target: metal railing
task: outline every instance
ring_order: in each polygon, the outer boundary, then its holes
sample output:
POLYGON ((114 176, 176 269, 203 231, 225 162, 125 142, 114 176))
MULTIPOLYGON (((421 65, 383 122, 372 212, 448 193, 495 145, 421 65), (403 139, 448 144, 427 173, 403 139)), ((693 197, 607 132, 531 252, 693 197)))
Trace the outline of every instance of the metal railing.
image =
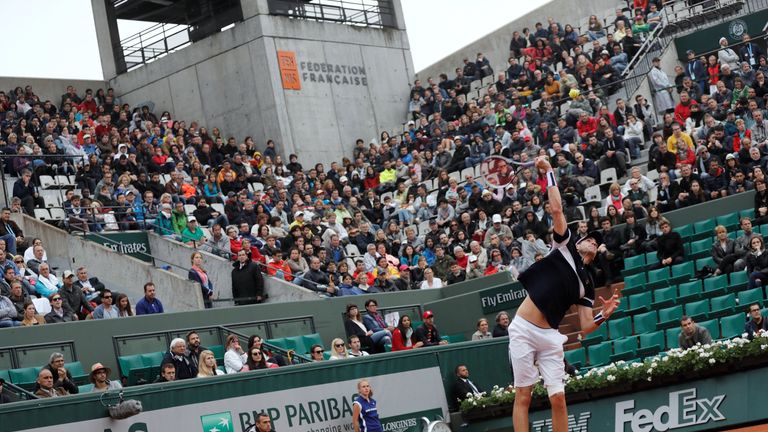
MULTIPOLYGON (((652 58, 662 55, 674 39, 684 34, 715 25, 725 21, 733 15, 743 11, 750 13, 768 8, 768 0, 762 0, 712 1, 711 5, 700 5, 688 6, 686 0, 677 0, 671 3, 666 4, 662 11, 662 24, 654 30, 653 37, 649 37, 643 45, 628 67, 624 82, 621 91, 625 99, 629 100, 646 78, 652 67, 652 58)), ((730 45, 730 47, 739 46, 741 42, 730 45)), ((698 55, 707 55, 712 52, 698 55)))
POLYGON ((173 339, 179 335, 191 331, 195 331, 201 333, 211 330, 215 330, 218 339, 215 344, 208 343, 207 346, 218 345, 224 345, 227 335, 233 334, 247 341, 251 335, 246 334, 239 330, 230 327, 264 325, 265 333, 262 338, 262 344, 274 353, 278 353, 284 356, 290 356, 297 359, 297 363, 304 363, 312 361, 305 354, 299 353, 290 353, 285 349, 268 342, 268 340, 273 338, 271 331, 270 325, 272 325, 300 320, 309 320, 311 324, 310 334, 315 332, 314 321, 312 317, 306 316, 273 320, 233 323, 231 324, 177 329, 154 332, 145 332, 126 335, 113 336, 113 348, 116 358, 126 355, 122 349, 122 345, 129 341, 154 337, 163 339, 161 351, 164 351, 173 339))
POLYGON ((164 56, 177 50, 184 48, 192 43, 189 35, 190 25, 159 23, 138 33, 120 41, 126 66, 126 72, 134 69, 164 56))
POLYGON ((316 21, 321 22, 331 22, 349 25, 377 28, 396 28, 394 8, 390 0, 317 0, 313 1, 299 0, 268 0, 269 12, 273 15, 286 16, 290 18, 316 21))
MULTIPOLYGON (((166 22, 160 22, 138 33, 125 38, 119 41, 119 48, 122 52, 124 64, 119 67, 118 73, 129 71, 183 48, 210 35, 217 33, 223 28, 243 20, 242 10, 238 1, 230 0, 210 0, 200 4, 201 8, 192 8, 192 1, 185 4, 175 4, 171 2, 161 11, 157 11, 157 22, 164 17, 166 22)), ((117 12, 128 0, 113 0, 113 6, 117 12)))

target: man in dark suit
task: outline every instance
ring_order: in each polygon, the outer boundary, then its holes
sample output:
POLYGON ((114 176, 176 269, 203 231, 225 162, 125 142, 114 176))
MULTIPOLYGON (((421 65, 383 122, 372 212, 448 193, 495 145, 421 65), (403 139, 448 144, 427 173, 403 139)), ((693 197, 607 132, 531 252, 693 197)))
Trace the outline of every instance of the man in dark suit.
POLYGON ((452 391, 451 403, 453 408, 458 409, 461 402, 466 399, 468 394, 477 395, 483 391, 479 387, 469 379, 469 371, 465 364, 459 364, 455 369, 456 379, 452 391))
POLYGON ((87 268, 81 267, 77 269, 75 282, 72 284, 77 288, 82 290, 87 300, 99 303, 101 294, 106 288, 104 284, 96 277, 89 277, 88 274, 87 268))

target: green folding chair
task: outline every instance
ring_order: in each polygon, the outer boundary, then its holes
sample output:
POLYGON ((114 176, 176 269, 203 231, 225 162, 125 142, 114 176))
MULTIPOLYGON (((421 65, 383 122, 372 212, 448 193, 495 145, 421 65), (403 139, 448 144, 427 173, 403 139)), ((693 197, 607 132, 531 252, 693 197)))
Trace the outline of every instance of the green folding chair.
POLYGON ((672 287, 660 288, 653 291, 653 302, 651 305, 651 309, 659 309, 671 306, 676 303, 677 295, 677 286, 670 286, 672 287))
POLYGON ((758 303, 762 309, 764 302, 763 289, 761 286, 756 288, 744 291, 737 292, 738 303, 745 311, 747 307, 752 304, 758 303))
POLYGON ((736 296, 732 293, 712 298, 710 301, 711 306, 710 311, 709 318, 715 318, 730 315, 735 312, 736 304, 736 296))
POLYGON ((646 291, 646 292, 630 295, 627 300, 628 300, 628 307, 627 314, 631 315, 639 313, 647 312, 650 308, 652 301, 652 291, 646 291))
POLYGON ((726 230, 731 231, 739 227, 740 223, 739 212, 733 212, 727 214, 716 217, 716 224, 724 226, 726 230))
POLYGON ((695 274, 695 267, 693 261, 687 261, 682 263, 671 266, 671 275, 670 284, 676 284, 689 281, 694 278, 695 274))
POLYGON ((630 257, 624 259, 624 269, 622 270, 622 274, 625 278, 628 276, 636 274, 640 272, 644 271, 646 264, 645 254, 641 255, 630 257))
POLYGON ((613 341, 614 347, 614 354, 610 356, 611 362, 616 362, 622 360, 626 361, 635 358, 638 346, 637 336, 631 336, 613 341))
POLYGON ((657 311, 651 311, 644 313, 638 314, 633 316, 634 330, 634 334, 641 334, 655 331, 658 320, 657 311))
POLYGON ((313 345, 305 345, 305 340, 303 336, 294 336, 292 337, 286 337, 285 340, 286 345, 289 350, 293 350, 297 353, 301 355, 306 355, 309 351, 309 347, 313 345))
POLYGON ((678 285, 678 296, 677 303, 682 304, 701 299, 702 295, 702 280, 696 280, 694 281, 682 283, 678 285))
POLYGON ((584 348, 579 348, 566 351, 564 353, 565 360, 577 369, 579 369, 586 366, 586 353, 584 348))
POLYGON ((646 333, 639 335, 639 347, 637 354, 641 357, 647 357, 655 355, 665 348, 664 331, 653 331, 655 332, 646 333))
POLYGON ((274 339, 270 339, 266 340, 266 343, 277 347, 285 350, 289 349, 288 342, 287 344, 286 338, 278 338, 274 339))
POLYGON ((89 382, 90 374, 86 373, 80 361, 65 363, 64 366, 70 374, 75 384, 79 385, 83 385, 89 382))
POLYGON ((209 346, 208 349, 213 352, 214 356, 218 363, 222 363, 223 365, 223 360, 225 352, 224 346, 222 345, 212 345, 214 346, 209 346))
POLYGON ((729 284, 727 288, 729 292, 737 292, 746 288, 748 283, 749 276, 746 270, 742 271, 736 271, 729 274, 729 284))
POLYGON ((28 367, 24 368, 10 369, 9 371, 10 382, 26 390, 31 391, 35 387, 38 375, 42 367, 28 367))
POLYGON ((142 354, 142 360, 147 373, 145 373, 148 378, 145 378, 150 382, 161 373, 162 361, 164 357, 165 352, 151 352, 153 353, 142 354))
POLYGON ((663 267, 655 270, 651 270, 647 272, 648 282, 646 285, 646 289, 655 289, 661 287, 665 287, 669 285, 670 279, 670 272, 669 267, 663 267))
POLYGON ((606 325, 601 325, 594 331, 582 339, 581 343, 583 347, 587 347, 601 343, 608 339, 608 331, 606 325))
POLYGON ((731 338, 739 336, 745 333, 746 317, 744 313, 738 313, 733 315, 722 317, 720 320, 721 334, 722 338, 731 338))
POLYGON ((754 209, 746 209, 739 211, 739 220, 740 220, 745 217, 749 218, 749 219, 754 221, 755 217, 754 209))
POLYGON ((671 307, 660 309, 658 312, 659 320, 656 326, 656 330, 661 330, 678 326, 680 325, 679 322, 683 315, 683 309, 682 305, 677 305, 671 307))
POLYGON ((673 231, 679 233, 683 241, 684 242, 688 242, 694 235, 694 229, 693 224, 689 224, 674 228, 673 227, 673 231))
POLYGON ((608 331, 611 339, 617 339, 630 336, 632 335, 632 326, 630 317, 623 317, 625 318, 612 319, 608 320, 608 331))
POLYGON ((713 242, 711 239, 706 238, 700 240, 694 241, 690 243, 690 252, 688 256, 689 259, 697 259, 705 257, 711 255, 711 249, 713 242))
POLYGON ((608 341, 606 342, 602 342, 596 345, 590 346, 587 349, 590 367, 596 367, 608 364, 610 361, 610 357, 612 353, 612 342, 608 341))
POLYGON ((698 325, 705 328, 709 331, 711 336, 713 340, 720 338, 720 332, 719 323, 718 319, 711 319, 705 321, 699 322, 698 325))
MULTIPOLYGON (((318 333, 313 333, 311 334, 307 334, 302 336, 306 349, 305 353, 308 353, 311 346, 317 344, 323 346, 322 339, 318 333)), ((419 327, 413 327, 415 329, 419 327)))
POLYGON ((625 277, 624 282, 625 284, 621 294, 628 295, 646 290, 646 286, 647 280, 646 273, 640 273, 625 277))
POLYGON ((707 319, 710 311, 710 305, 709 300, 705 299, 701 300, 687 303, 685 306, 686 315, 692 318, 696 321, 707 319))
POLYGON ((728 281, 728 277, 726 274, 722 274, 722 275, 710 277, 703 280, 703 293, 705 297, 712 297, 721 295, 727 293, 728 281))
POLYGON ((665 330, 666 342, 666 350, 675 348, 679 348, 679 336, 681 331, 681 327, 676 327, 665 330))
POLYGON ((716 222, 714 218, 710 218, 705 220, 694 223, 694 234, 691 239, 692 241, 699 240, 705 238, 712 237, 714 233, 713 232, 716 225, 716 222))

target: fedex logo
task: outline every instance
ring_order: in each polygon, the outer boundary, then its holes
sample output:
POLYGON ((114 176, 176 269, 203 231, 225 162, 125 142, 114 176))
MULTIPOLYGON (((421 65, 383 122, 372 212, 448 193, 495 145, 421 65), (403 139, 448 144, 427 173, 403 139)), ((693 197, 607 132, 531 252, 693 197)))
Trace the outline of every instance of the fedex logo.
POLYGON ((657 431, 661 432, 711 422, 724 421, 725 417, 720 410, 720 406, 725 398, 725 395, 718 395, 711 398, 697 398, 697 392, 695 388, 669 393, 669 400, 668 405, 662 405, 653 411, 649 409, 642 409, 635 412, 635 400, 629 400, 616 403, 615 416, 615 432, 624 432, 628 423, 632 432, 646 432, 657 431))

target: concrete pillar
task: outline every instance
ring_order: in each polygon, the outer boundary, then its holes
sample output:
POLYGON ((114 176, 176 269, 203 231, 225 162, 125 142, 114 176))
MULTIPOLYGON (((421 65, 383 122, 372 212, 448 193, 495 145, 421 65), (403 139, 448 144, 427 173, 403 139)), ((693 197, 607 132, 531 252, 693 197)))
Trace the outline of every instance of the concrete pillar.
POLYGON ((123 56, 117 24, 113 6, 111 0, 91 0, 93 14, 98 46, 104 79, 109 80, 126 70, 125 62, 123 56))
POLYGON ((259 15, 265 15, 269 14, 268 0, 241 0, 241 7, 244 21, 254 16, 259 15))
POLYGON ((384 25, 393 27, 399 30, 406 30, 404 16, 402 6, 400 0, 380 0, 379 5, 385 10, 391 10, 392 18, 382 18, 382 24, 384 25), (390 19, 395 20, 392 22, 387 20, 390 19))

